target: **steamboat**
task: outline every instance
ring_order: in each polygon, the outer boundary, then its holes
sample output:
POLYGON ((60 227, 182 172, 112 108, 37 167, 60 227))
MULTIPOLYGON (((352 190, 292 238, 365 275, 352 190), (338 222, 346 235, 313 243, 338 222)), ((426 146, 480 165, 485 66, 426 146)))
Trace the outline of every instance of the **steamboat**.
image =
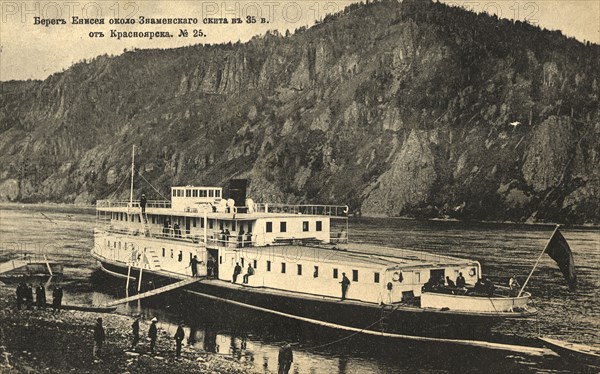
POLYGON ((537 312, 527 304, 531 296, 528 292, 516 293, 504 287, 481 288, 482 268, 478 261, 412 250, 348 242, 348 206, 316 205, 290 205, 258 203, 246 197, 246 180, 232 180, 225 192, 222 187, 179 186, 171 188, 171 201, 133 200, 133 194, 129 201, 98 201, 94 248, 91 253, 104 271, 114 275, 139 280, 161 278, 175 281, 190 280, 184 287, 189 290, 255 306, 343 325, 424 336, 479 337, 481 332, 501 320, 534 316, 537 312), (462 278, 457 285, 453 280, 462 278))

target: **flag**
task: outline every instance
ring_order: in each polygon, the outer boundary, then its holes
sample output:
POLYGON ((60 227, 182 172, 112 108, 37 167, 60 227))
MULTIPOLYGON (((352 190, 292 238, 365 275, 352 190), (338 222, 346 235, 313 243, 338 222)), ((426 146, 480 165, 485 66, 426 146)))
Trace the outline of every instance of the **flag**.
POLYGON ((557 229, 550 240, 545 250, 545 251, 558 265, 564 277, 568 283, 570 288, 575 288, 577 282, 576 278, 574 260, 571 250, 566 240, 558 229, 557 229))

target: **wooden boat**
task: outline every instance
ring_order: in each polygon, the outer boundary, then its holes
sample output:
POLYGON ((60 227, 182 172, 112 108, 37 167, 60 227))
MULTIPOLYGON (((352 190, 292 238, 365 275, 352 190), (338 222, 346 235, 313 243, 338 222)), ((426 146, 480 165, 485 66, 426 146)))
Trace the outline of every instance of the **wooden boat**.
POLYGON ((590 346, 582 344, 578 344, 550 338, 546 337, 539 337, 545 346, 558 354, 563 358, 574 361, 580 364, 589 365, 600 368, 600 348, 590 346))

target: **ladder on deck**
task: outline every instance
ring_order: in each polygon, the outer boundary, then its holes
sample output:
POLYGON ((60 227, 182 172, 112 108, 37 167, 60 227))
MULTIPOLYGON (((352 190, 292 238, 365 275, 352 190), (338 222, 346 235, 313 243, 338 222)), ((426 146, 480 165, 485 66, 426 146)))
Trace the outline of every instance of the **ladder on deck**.
POLYGON ((145 292, 132 296, 127 297, 122 299, 112 301, 105 304, 106 307, 110 307, 129 302, 156 295, 186 286, 201 280, 200 278, 189 278, 184 280, 161 287, 150 291, 145 292))
POLYGON ((153 270, 161 270, 160 260, 154 249, 149 249, 147 253, 151 256, 148 259, 148 263, 153 270))
POLYGON ((151 237, 152 236, 148 219, 147 213, 142 213, 140 207, 140 222, 142 223, 143 227, 143 232, 144 236, 149 237, 151 237))

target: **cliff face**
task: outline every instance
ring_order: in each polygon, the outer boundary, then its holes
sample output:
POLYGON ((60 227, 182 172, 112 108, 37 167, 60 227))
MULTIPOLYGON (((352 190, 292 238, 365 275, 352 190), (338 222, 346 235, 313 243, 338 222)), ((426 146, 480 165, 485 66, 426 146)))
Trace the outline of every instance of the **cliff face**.
POLYGON ((126 197, 131 145, 138 145, 136 184, 153 198, 167 197, 170 185, 219 185, 233 177, 251 179, 250 194, 257 201, 282 202, 348 203, 353 211, 371 215, 588 222, 600 222, 600 119, 598 107, 600 47, 585 45, 556 33, 435 3, 407 1, 354 5, 308 30, 300 30, 288 38, 273 32, 244 44, 188 47, 183 49, 132 51, 117 57, 101 56, 40 81, 0 83, 2 91, 0 114, 0 198, 21 201, 56 201, 90 203, 102 197, 126 197), (150 181, 159 191, 152 189, 143 179, 150 181))

